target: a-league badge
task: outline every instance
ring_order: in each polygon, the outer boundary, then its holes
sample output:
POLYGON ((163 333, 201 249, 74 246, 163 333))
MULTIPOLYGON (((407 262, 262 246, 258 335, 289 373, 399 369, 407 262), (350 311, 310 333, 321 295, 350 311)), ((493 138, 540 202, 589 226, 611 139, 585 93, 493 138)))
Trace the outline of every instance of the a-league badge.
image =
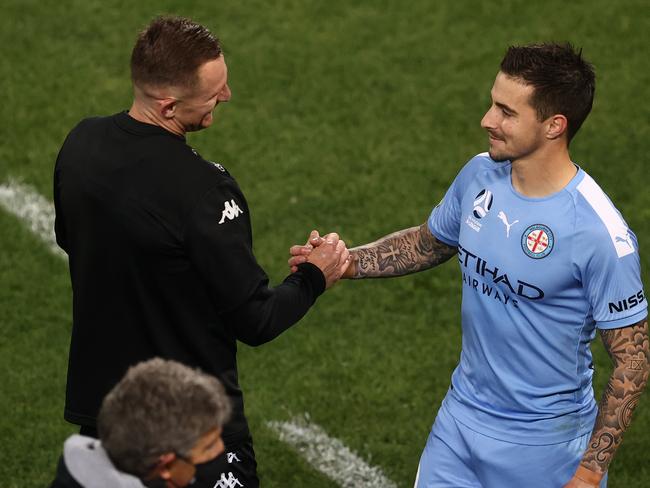
POLYGON ((540 259, 546 257, 552 251, 554 244, 554 237, 552 232, 549 227, 543 224, 537 224, 529 226, 523 233, 521 241, 522 248, 525 254, 534 259, 540 259))

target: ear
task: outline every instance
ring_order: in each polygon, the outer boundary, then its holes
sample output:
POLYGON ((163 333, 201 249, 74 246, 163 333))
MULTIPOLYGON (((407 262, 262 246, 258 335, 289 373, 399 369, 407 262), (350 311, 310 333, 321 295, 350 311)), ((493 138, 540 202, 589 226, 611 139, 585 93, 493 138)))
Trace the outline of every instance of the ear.
POLYGON ((172 97, 167 97, 160 99, 156 100, 158 111, 163 118, 168 119, 172 119, 175 117, 178 100, 172 97))
POLYGON ((162 479, 166 480, 170 479, 172 475, 171 468, 173 464, 177 457, 175 453, 171 452, 160 455, 157 462, 155 467, 151 473, 147 477, 147 479, 162 479))
POLYGON ((547 124, 546 137, 549 139, 557 139, 566 133, 568 125, 567 117, 561 114, 557 114, 552 116, 547 119, 547 124))

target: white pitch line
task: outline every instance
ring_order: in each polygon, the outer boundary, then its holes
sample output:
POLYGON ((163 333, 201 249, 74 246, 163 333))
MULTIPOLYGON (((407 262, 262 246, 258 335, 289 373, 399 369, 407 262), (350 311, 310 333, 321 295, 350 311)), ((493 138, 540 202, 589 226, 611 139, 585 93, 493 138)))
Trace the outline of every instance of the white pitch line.
POLYGON ((54 224, 55 212, 53 204, 28 185, 27 185, 10 180, 9 183, 0 183, 0 205, 8 211, 22 220, 27 224, 31 231, 44 241, 53 253, 63 258, 67 257, 64 251, 59 248, 56 242, 54 230, 54 224))
POLYGON ((313 467, 344 488, 397 488, 396 484, 385 476, 380 468, 368 465, 361 457, 352 451, 339 440, 328 436, 322 428, 302 418, 295 418, 290 421, 269 421, 266 425, 278 435, 281 441, 288 443, 304 457, 313 467))

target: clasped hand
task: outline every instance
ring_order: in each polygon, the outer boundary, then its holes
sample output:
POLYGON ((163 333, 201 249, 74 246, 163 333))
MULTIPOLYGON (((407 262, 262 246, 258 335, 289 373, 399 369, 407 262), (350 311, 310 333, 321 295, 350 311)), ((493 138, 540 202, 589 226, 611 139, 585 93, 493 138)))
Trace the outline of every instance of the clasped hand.
POLYGON ((297 271, 297 266, 302 263, 309 262, 315 265, 322 271, 326 281, 326 287, 328 288, 338 281, 345 272, 350 264, 350 254, 343 240, 342 241, 336 233, 331 233, 324 236, 320 236, 318 231, 314 230, 310 234, 309 238, 305 245, 295 245, 290 248, 291 257, 288 262, 292 273, 297 271))

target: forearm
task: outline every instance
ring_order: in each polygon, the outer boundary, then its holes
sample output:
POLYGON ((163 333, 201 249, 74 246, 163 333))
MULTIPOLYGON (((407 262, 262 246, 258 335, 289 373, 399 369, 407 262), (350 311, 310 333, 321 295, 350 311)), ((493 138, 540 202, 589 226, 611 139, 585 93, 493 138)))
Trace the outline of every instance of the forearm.
POLYGON ((251 346, 258 346, 275 338, 300 320, 314 303, 319 295, 325 290, 325 280, 321 271, 315 266, 309 263, 300 264, 298 271, 288 276, 282 283, 275 287, 269 287, 267 282, 260 283, 256 291, 246 303, 227 314, 227 319, 235 332, 237 339, 251 346))
POLYGON ((391 277, 404 275, 428 269, 446 261, 457 252, 456 248, 441 242, 432 235, 425 221, 424 224, 392 233, 376 241, 350 250, 353 260, 348 276, 355 279, 364 278, 391 277))
POLYGON ((588 447, 580 463, 582 467, 599 474, 604 474, 622 441, 624 433, 630 424, 633 412, 648 381, 650 360, 647 319, 635 325, 620 329, 604 330, 601 334, 605 347, 615 364, 607 386, 599 405, 599 411, 588 447))

